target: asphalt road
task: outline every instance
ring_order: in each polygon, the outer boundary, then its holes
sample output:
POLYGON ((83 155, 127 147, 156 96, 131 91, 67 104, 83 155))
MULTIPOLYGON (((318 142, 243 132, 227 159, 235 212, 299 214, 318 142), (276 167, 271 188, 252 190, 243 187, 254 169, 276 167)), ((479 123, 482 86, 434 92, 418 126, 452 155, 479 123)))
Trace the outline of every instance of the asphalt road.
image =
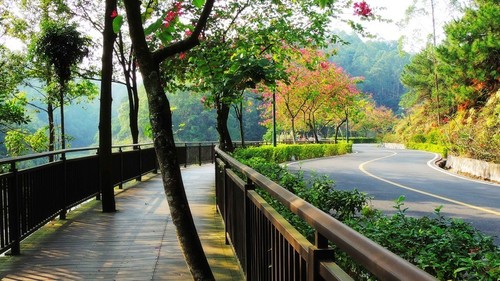
POLYGON ((405 207, 409 208, 406 214, 414 216, 432 216, 436 208, 443 205, 441 212, 444 216, 459 218, 470 223, 475 227, 490 236, 494 236, 496 244, 500 246, 500 185, 477 181, 461 177, 442 170, 433 165, 436 154, 412 150, 397 150, 380 148, 375 145, 360 144, 362 145, 354 145, 352 154, 335 157, 303 161, 289 164, 290 170, 302 169, 306 174, 310 172, 329 175, 334 181, 337 189, 349 190, 356 189, 367 193, 375 198, 370 202, 374 207, 388 214, 394 213, 394 200, 403 194, 405 198, 405 207))

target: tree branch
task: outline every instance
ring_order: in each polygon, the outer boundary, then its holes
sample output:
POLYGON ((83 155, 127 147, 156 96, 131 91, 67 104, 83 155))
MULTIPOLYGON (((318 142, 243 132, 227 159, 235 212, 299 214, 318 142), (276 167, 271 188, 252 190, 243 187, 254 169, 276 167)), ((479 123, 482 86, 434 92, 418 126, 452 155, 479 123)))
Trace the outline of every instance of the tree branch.
POLYGON ((199 37, 202 31, 205 26, 213 7, 214 1, 216 0, 207 0, 204 7, 196 26, 191 36, 187 38, 162 49, 157 50, 152 53, 153 61, 160 63, 167 58, 172 56, 178 53, 186 51, 200 44, 199 37))

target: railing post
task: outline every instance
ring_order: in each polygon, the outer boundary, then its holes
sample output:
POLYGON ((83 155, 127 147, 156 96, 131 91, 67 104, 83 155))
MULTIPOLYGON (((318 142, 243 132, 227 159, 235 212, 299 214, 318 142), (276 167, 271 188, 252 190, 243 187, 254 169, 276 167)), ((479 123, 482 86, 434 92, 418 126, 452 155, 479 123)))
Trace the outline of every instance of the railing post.
POLYGON ((202 164, 202 157, 201 159, 202 153, 202 146, 200 142, 198 148, 199 165, 200 167, 202 164))
MULTIPOLYGON (((96 196, 96 200, 99 201, 101 200, 101 194, 102 190, 99 183, 99 186, 98 191, 96 196)), ((100 170, 99 168, 98 170, 98 175, 99 179, 101 177, 100 170)), ((99 148, 97 148, 96 153, 96 155, 99 155, 99 148)))
POLYGON ((215 144, 211 143, 211 154, 212 152, 211 156, 212 162, 211 162, 212 164, 215 163, 215 144))
POLYGON ((10 240, 12 241, 11 252, 12 255, 20 255, 20 229, 19 212, 19 208, 18 193, 20 188, 17 171, 16 165, 15 161, 11 163, 10 171, 12 174, 12 184, 8 191, 8 202, 9 226, 9 230, 10 240))
POLYGON ((222 168, 223 178, 223 197, 222 199, 223 201, 224 227, 225 245, 230 245, 229 240, 227 236, 228 230, 228 220, 227 222, 228 214, 228 201, 227 197, 228 191, 228 186, 227 184, 228 180, 227 171, 227 167, 226 165, 222 168))
POLYGON ((252 248, 252 240, 250 239, 254 234, 252 232, 251 221, 250 200, 248 197, 248 190, 255 190, 255 186, 253 182, 249 179, 247 179, 247 183, 245 186, 244 207, 245 223, 245 237, 244 235, 245 243, 245 265, 246 280, 252 280, 251 269, 250 271, 251 265, 251 260, 253 257, 251 256, 252 248))
POLYGON ((139 151, 139 175, 136 179, 136 181, 142 181, 143 166, 142 163, 143 163, 142 156, 142 150, 140 146, 134 146, 134 149, 138 149, 139 151))
POLYGON ((309 252, 307 264, 307 280, 309 281, 320 280, 319 271, 319 266, 320 262, 328 260, 334 260, 334 251, 328 247, 328 240, 316 230, 315 235, 315 245, 309 247, 309 252))
POLYGON ((59 215, 60 220, 64 220, 66 219, 67 209, 67 190, 68 186, 67 181, 67 163, 65 155, 66 154, 62 152, 60 160, 62 161, 62 167, 63 171, 62 176, 63 185, 62 183, 63 191, 62 189, 63 201, 61 211, 59 215))
POLYGON ((123 189, 124 173, 123 154, 122 147, 119 147, 119 151, 120 163, 120 176, 119 189, 123 189))
POLYGON ((184 168, 188 167, 187 166, 188 158, 188 146, 186 142, 185 144, 185 159, 184 168))

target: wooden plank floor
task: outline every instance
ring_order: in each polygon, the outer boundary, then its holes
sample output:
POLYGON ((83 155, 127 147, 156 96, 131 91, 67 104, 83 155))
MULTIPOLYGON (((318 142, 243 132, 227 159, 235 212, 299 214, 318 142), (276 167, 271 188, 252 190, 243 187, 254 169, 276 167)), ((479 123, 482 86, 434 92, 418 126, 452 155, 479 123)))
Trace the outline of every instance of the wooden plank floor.
MULTIPOLYGON (((21 256, 0 256, 0 279, 5 280, 192 280, 179 246, 166 201, 160 176, 154 176, 125 189, 116 196, 117 213, 101 213, 101 201, 92 201, 70 212, 66 221, 54 220, 21 243, 21 256)), ((224 238, 222 221, 215 208, 214 173, 214 165, 191 166, 182 170, 186 190, 197 228, 212 269, 217 280, 244 280, 243 276, 231 246, 224 245, 224 238)))

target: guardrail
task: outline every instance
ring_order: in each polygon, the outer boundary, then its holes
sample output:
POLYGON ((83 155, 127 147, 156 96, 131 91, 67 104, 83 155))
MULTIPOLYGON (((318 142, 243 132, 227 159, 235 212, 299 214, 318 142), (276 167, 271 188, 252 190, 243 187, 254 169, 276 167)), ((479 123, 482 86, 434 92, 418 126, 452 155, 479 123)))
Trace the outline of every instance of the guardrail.
MULTIPOLYGON (((6 167, 3 172, 0 168, 0 254, 10 250, 12 254, 20 254, 20 242, 49 221, 59 216, 64 220, 67 210, 95 196, 99 200, 100 192, 98 147, 89 147, 87 148, 69 149, 17 157, 0 159, 0 167, 6 167), (49 163, 50 158, 58 159, 49 163)), ((135 179, 139 180, 142 175, 157 171, 157 163, 154 149, 151 144, 136 144, 132 145, 113 146, 112 163, 112 184, 121 188, 123 183, 135 179)), ((176 145, 180 165, 200 164, 214 161, 213 155, 214 143, 189 143, 176 145)))
POLYGON ((225 223, 226 241, 232 244, 248 280, 354 280, 336 264, 334 254, 328 244, 333 244, 349 255, 352 259, 381 280, 437 280, 429 274, 353 230, 247 166, 242 164, 218 148, 216 148, 216 203, 225 223), (314 245, 310 242, 295 229, 254 190, 257 187, 261 188, 310 225, 316 232, 314 245), (246 181, 242 180, 237 174, 245 175, 246 181))

